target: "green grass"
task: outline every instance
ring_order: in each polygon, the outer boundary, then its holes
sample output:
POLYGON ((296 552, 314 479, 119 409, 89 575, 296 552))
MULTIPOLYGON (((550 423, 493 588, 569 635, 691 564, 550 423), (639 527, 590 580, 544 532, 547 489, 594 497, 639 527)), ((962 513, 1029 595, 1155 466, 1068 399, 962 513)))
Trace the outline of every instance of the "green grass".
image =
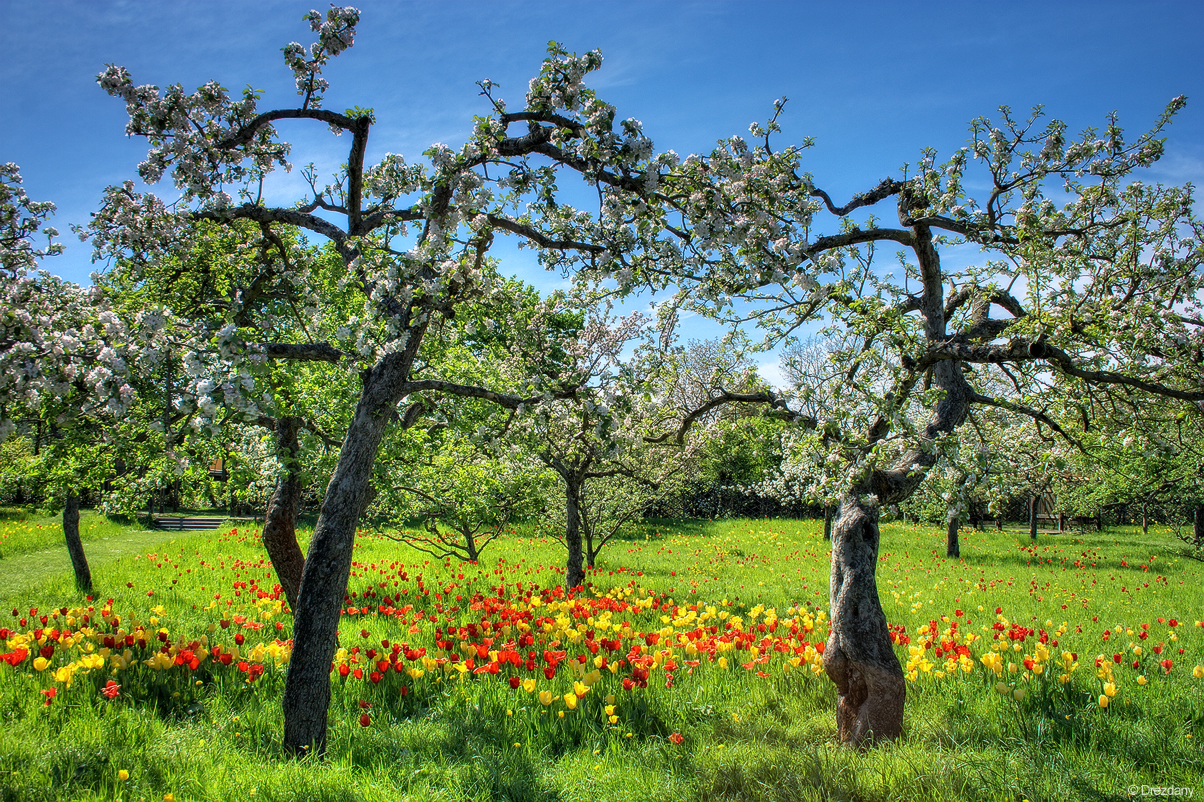
MULTIPOLYGON (((983 800, 1124 799, 1131 784, 1204 790, 1204 681, 1191 673, 1204 659, 1204 565, 1178 556, 1179 543, 1163 530, 1044 535, 1034 544, 1022 532, 964 531, 961 560, 945 560, 943 535, 933 526, 886 525, 877 576, 886 616, 916 642, 929 621, 984 638, 969 645, 977 662, 971 675, 936 676, 944 661, 924 652, 934 665, 910 681, 903 738, 863 752, 835 742, 835 688, 804 665, 788 672, 779 653, 763 666, 741 667, 752 652, 733 651, 726 670, 706 661, 687 675, 684 649, 670 688, 663 667, 652 672, 647 688, 625 691, 607 670, 574 710, 559 699, 573 687, 564 670, 538 685, 557 694, 549 707, 499 676, 432 672, 414 681, 391 671, 380 684, 333 675, 329 754, 322 760, 291 761, 280 744, 283 671, 270 665, 252 685, 233 666, 157 672, 138 665, 117 674, 123 695, 110 702, 99 694, 108 672, 78 673, 71 689, 28 667, 0 667, 0 799, 197 799, 502 800, 983 800), (1080 664, 1063 686, 1052 668, 1042 676, 1004 673, 1009 695, 996 692, 997 678, 979 664, 1001 622, 1048 633, 1050 652, 1074 651, 1080 664), (1113 666, 1117 695, 1101 710, 1096 656, 1113 666), (606 719, 604 694, 616 695, 616 723, 606 719), (40 690, 60 689, 49 706, 40 690)), ((819 521, 647 522, 609 545, 589 580, 597 594, 624 588, 659 608, 615 614, 643 633, 697 631, 696 623, 682 623, 690 605, 744 618, 746 628, 767 620, 769 607, 782 622, 816 622, 815 641, 823 639, 829 553, 819 521)), ((289 637, 289 618, 271 610, 272 575, 253 527, 232 533, 169 533, 153 544, 137 528, 90 541, 97 604, 110 606, 126 630, 168 628, 175 637, 228 643, 237 627, 220 627, 238 613, 267 624, 245 644, 289 637)), ((402 641, 437 653, 433 631, 480 621, 482 600, 505 598, 505 609, 519 609, 532 587, 555 588, 564 580, 560 545, 524 530, 498 541, 478 566, 443 562, 367 532, 358 537, 348 605, 370 611, 345 615, 339 641, 345 649, 402 641), (415 605, 408 617, 380 614, 386 595, 389 609, 415 605), (414 623, 418 610, 437 618, 414 623)), ((20 614, 6 625, 21 631, 17 619, 82 605, 65 567, 15 583, 0 596, 20 614)), ((597 622, 566 618, 547 630, 570 655, 586 650, 568 633, 602 626, 603 612, 597 622)), ((1036 649, 1036 632, 1009 649, 1003 659, 1017 663, 1036 649)), ((537 609, 556 620, 555 600, 537 609)), ((0 564, 0 588, 7 579, 8 555, 0 564)))
MULTIPOLYGON (((61 514, 47 514, 43 512, 9 507, 0 507, 0 559, 10 559, 20 555, 64 548, 64 544, 61 514)), ((81 540, 85 543, 115 537, 126 538, 133 527, 137 528, 137 522, 114 521, 87 509, 81 512, 80 529, 81 540)))

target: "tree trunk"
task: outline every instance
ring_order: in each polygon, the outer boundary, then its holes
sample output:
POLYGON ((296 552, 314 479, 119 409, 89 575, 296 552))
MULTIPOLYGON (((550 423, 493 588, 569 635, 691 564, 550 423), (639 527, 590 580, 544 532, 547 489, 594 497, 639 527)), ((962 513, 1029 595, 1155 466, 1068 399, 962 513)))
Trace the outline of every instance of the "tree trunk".
POLYGON ((63 513, 63 526, 67 548, 70 556, 74 571, 77 588, 84 593, 92 593, 92 578, 80 535, 79 526, 80 515, 79 506, 79 496, 74 492, 69 492, 66 497, 63 513))
POLYGON ((277 419, 275 433, 277 455, 284 467, 284 474, 279 480, 267 506, 262 539, 271 562, 291 608, 295 611, 298 603, 298 596, 305 560, 296 539, 296 519, 302 487, 298 433, 300 418, 290 416, 277 419))
POLYGON ((332 658, 337 646, 338 625, 350 570, 357 524, 368 502, 371 472, 383 434, 399 400, 404 367, 386 359, 364 375, 364 390, 341 449, 339 460, 329 483, 304 566, 293 628, 294 645, 282 702, 285 723, 284 746, 296 755, 325 752, 332 658))
POLYGON ((906 691, 902 669, 893 649, 885 616, 880 604, 875 579, 879 541, 879 508, 862 503, 860 495, 852 493, 842 498, 834 528, 831 583, 831 629, 823 657, 824 670, 837 687, 839 696, 837 720, 841 742, 855 746, 900 736, 906 691))
MULTIPOLYGON (((831 541, 832 537, 833 511, 829 505, 824 508, 824 530, 823 535, 825 541, 831 541)), ((904 513, 904 524, 906 521, 904 513)))
POLYGON ((583 567, 583 552, 579 504, 580 488, 576 483, 566 483, 566 531, 565 536, 568 554, 566 566, 566 589, 570 590, 580 586, 584 583, 585 573, 583 567))
POLYGON ((1195 545, 1198 547, 1204 547, 1204 505, 1196 505, 1194 512, 1194 521, 1193 530, 1195 545))
POLYGON ((1029 529, 1030 539, 1037 540, 1038 506, 1039 498, 1035 496, 1030 497, 1029 516, 1029 529))
POLYGON ((477 548, 473 531, 466 527, 463 531, 465 546, 465 551, 468 561, 476 563, 479 557, 479 553, 477 548))
POLYGON ((952 558, 960 558, 959 533, 959 516, 955 514, 950 514, 947 518, 947 557, 952 558))
POLYGON ((1148 517, 1146 508, 1143 504, 1141 515, 1141 524, 1142 532, 1143 536, 1148 535, 1148 517))
MULTIPOLYGON (((823 656, 823 667, 838 689, 837 725, 842 742, 854 746, 896 738, 901 734, 906 687, 902 668, 894 652, 887 622, 878 597, 875 576, 879 547, 879 504, 899 504, 909 498, 936 460, 936 449, 916 447, 905 452, 889 470, 874 470, 865 480, 855 483, 842 499, 833 532, 830 633, 823 656)), ((942 434, 953 432, 966 418, 973 393, 958 362, 942 359, 931 368, 931 376, 944 395, 936 404, 922 437, 930 447, 942 434)), ((946 339, 942 275, 930 228, 918 224, 912 227, 923 286, 921 304, 926 340, 933 345, 946 339)), ((872 422, 867 432, 871 442, 877 442, 890 431, 890 421, 884 416, 872 422)))

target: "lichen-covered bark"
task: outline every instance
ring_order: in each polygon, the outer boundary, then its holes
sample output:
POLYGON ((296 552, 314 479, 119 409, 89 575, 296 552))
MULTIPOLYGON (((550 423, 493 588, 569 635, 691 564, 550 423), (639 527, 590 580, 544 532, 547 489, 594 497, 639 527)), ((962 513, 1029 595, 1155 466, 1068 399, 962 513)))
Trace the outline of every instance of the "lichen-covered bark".
POLYGON ((275 431, 276 452, 284 468, 284 475, 280 478, 267 506, 262 538, 267 553, 291 608, 296 611, 305 558, 296 540, 296 520, 302 487, 298 433, 301 419, 290 416, 277 419, 275 431))
POLYGON ((836 684, 839 696, 837 718, 839 737, 846 744, 860 746, 879 740, 896 738, 901 734, 905 694, 904 674, 894 651, 875 583, 879 541, 879 511, 876 505, 864 503, 856 494, 842 498, 834 527, 831 582, 831 631, 825 646, 823 665, 828 676, 836 684))
POLYGON ((947 519, 947 557, 952 558, 960 558, 959 529, 959 517, 955 514, 950 514, 947 519))
POLYGON ((67 494, 63 514, 63 526, 66 543, 74 571, 77 588, 81 591, 87 593, 92 593, 92 579, 90 570, 82 544, 79 528, 80 513, 79 508, 79 496, 73 492, 67 494))

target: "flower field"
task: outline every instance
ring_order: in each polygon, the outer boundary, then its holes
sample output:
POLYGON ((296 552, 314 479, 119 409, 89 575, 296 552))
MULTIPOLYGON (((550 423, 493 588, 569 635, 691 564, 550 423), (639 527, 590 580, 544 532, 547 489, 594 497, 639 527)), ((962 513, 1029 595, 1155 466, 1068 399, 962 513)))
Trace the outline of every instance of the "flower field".
MULTIPOLYGON (((332 672, 331 749, 325 762, 286 760, 280 745, 279 697, 291 651, 289 614, 254 529, 186 535, 97 569, 97 596, 81 600, 64 580, 30 588, 0 611, 0 799, 203 799, 254 798, 427 799, 628 799, 635 783, 645 799, 957 798, 961 799, 1121 798, 1129 785, 1198 787, 1204 794, 1204 565, 1175 557, 1172 537, 1129 533, 1050 536, 1036 542, 1005 532, 966 532, 961 561, 946 560, 935 528, 886 526, 878 573, 882 601, 908 682, 907 726, 900 742, 859 753, 835 744, 835 691, 822 672, 827 600, 827 550, 817 522, 737 521, 647 526, 612 547, 584 593, 565 595, 556 544, 514 532, 478 565, 434 561, 371 532, 359 535, 332 672)), ((14 532, 30 523, 9 518, 0 525, 14 532)))

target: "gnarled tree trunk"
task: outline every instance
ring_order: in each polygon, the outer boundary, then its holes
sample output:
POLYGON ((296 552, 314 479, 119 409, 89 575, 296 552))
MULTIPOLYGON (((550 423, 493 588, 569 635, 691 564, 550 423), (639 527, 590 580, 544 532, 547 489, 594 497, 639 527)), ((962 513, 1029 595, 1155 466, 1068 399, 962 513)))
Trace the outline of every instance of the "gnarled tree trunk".
POLYGON ((275 431, 276 451, 285 471, 268 502, 262 536, 263 543, 291 608, 295 611, 298 603, 298 597, 305 560, 296 539, 296 519, 302 487, 298 433, 301 419, 290 416, 277 419, 275 431))
POLYGON ((879 510, 877 506, 864 503, 858 493, 842 497, 834 527, 831 582, 831 630, 823 656, 824 669, 837 687, 839 696, 837 722, 841 742, 855 746, 898 737, 901 732, 905 695, 905 679, 890 638, 886 619, 877 592, 875 577, 879 546, 879 510))
POLYGON ((79 527, 80 514, 78 493, 70 492, 66 496, 63 514, 63 526, 67 548, 72 562, 77 588, 84 593, 92 593, 92 580, 90 570, 82 544, 79 527))
MULTIPOLYGON (((901 735, 906 688, 902 668, 895 653, 877 591, 875 575, 878 558, 880 505, 900 503, 910 497, 936 459, 934 449, 915 449, 904 454, 890 470, 874 470, 842 497, 833 531, 830 632, 823 658, 824 670, 836 685, 839 694, 837 720, 840 741, 856 747, 901 735)), ((966 419, 971 392, 959 364, 944 360, 933 367, 934 383, 944 391, 924 432, 924 439, 933 443, 941 433, 951 432, 966 419)), ((938 263, 928 232, 917 229, 923 236, 919 250, 929 295, 924 309, 929 339, 936 342, 945 334, 939 272, 931 269, 938 263)), ((886 423, 880 419, 869 427, 873 439, 886 431, 886 423)))

